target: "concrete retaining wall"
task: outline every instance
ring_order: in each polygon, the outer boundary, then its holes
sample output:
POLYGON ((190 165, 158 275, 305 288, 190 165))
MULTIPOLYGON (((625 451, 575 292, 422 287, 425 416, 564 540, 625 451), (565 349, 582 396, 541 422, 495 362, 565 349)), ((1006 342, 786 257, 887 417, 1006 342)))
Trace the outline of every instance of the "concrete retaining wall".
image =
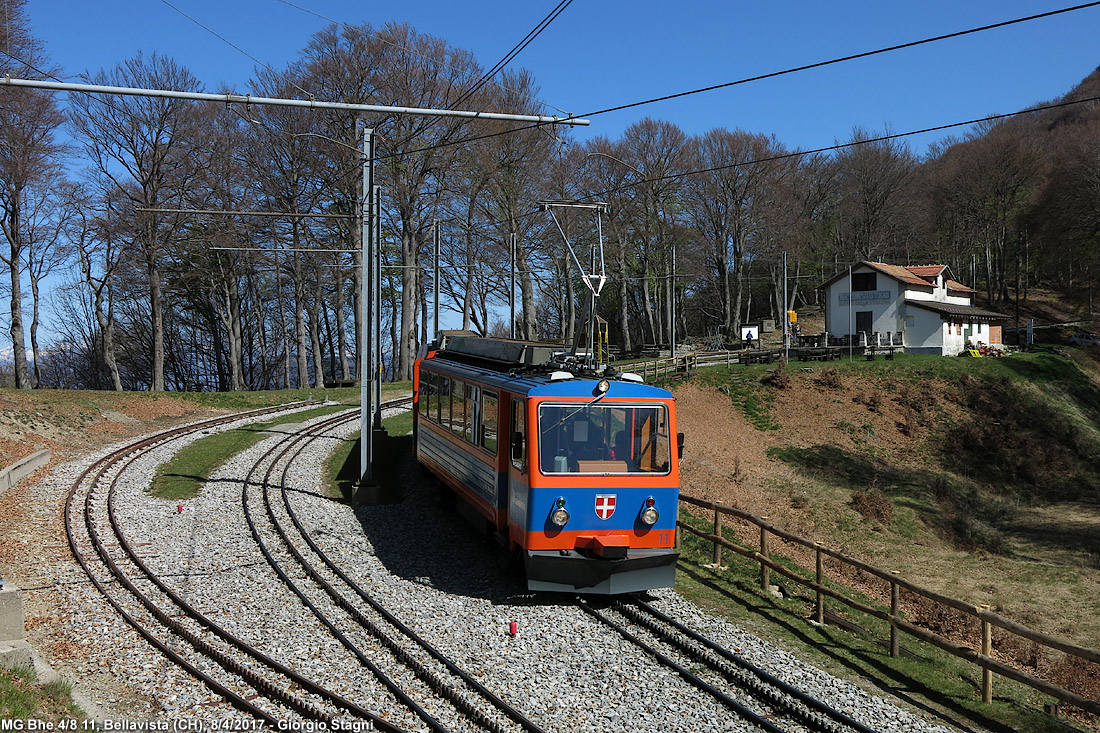
POLYGON ((31 646, 25 640, 23 599, 20 590, 9 583, 5 583, 0 590, 0 667, 11 669, 18 666, 32 666, 31 646))
POLYGON ((49 462, 51 455, 50 450, 41 450, 22 459, 0 471, 0 495, 13 486, 20 480, 31 473, 39 467, 49 462))

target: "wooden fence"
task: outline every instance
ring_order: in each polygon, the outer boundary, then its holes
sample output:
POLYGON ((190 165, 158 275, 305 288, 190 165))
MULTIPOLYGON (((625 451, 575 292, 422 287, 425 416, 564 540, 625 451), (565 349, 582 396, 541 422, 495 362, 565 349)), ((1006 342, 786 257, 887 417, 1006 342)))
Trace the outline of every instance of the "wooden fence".
POLYGON ((815 621, 824 623, 826 596, 890 624, 890 656, 899 654, 899 632, 904 632, 982 668, 982 699, 991 703, 994 673, 1027 685, 1043 693, 1096 715, 1100 715, 1100 702, 1086 698, 992 658, 992 627, 995 626, 1021 638, 1080 659, 1100 664, 1100 652, 1047 635, 1011 621, 991 611, 987 605, 977 606, 931 591, 902 578, 896 573, 883 570, 771 525, 764 519, 731 507, 681 494, 680 501, 713 512, 713 533, 703 532, 678 520, 678 528, 713 542, 713 562, 720 566, 722 549, 727 549, 759 563, 761 588, 768 589, 772 570, 816 592, 815 621), (981 626, 981 647, 980 652, 908 622, 901 617, 899 598, 902 589, 977 619, 981 626), (886 581, 890 588, 890 612, 884 611, 848 597, 826 585, 824 569, 826 557, 886 581), (772 535, 814 552, 817 567, 803 576, 772 560, 769 546, 772 535), (734 516, 759 528, 759 547, 751 548, 733 543, 722 537, 723 516, 734 516))
POLYGON ((692 372, 700 367, 707 366, 758 363, 769 363, 778 361, 782 355, 782 349, 747 349, 736 351, 694 352, 680 356, 634 362, 618 365, 623 369, 637 374, 649 382, 662 378, 672 378, 692 372))

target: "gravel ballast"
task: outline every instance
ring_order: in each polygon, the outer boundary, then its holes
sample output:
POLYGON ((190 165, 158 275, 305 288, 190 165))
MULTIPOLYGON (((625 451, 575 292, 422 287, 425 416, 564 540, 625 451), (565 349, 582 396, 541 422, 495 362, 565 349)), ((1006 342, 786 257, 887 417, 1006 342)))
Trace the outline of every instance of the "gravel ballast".
MULTIPOLYGON (((564 596, 531 594, 503 570, 499 549, 478 537, 455 513, 442 506, 439 489, 413 475, 404 476, 400 503, 352 508, 323 496, 323 463, 339 440, 358 432, 357 419, 313 442, 294 462, 288 476, 290 503, 297 517, 324 552, 387 609, 495 693, 548 731, 710 731, 755 730, 719 703, 658 666, 639 649, 586 615, 564 596)), ((264 451, 287 436, 275 434, 229 461, 212 476, 199 496, 182 504, 151 498, 144 492, 156 468, 189 441, 179 441, 147 452, 126 473, 118 488, 116 511, 124 532, 152 571, 160 575, 191 604, 234 633, 332 690, 413 731, 424 727, 329 632, 276 575, 259 551, 242 509, 242 481, 264 451)), ((107 673, 128 691, 134 719, 223 720, 240 716, 203 686, 173 666, 119 619, 72 561, 54 567, 55 591, 66 625, 57 631, 73 646, 71 659, 55 660, 78 676, 107 673)), ((846 714, 884 733, 948 730, 805 663, 793 655, 699 609, 670 589, 652 592, 652 603, 661 611, 846 714)), ((362 631, 351 633, 356 645, 419 697, 429 692, 362 631)), ((279 562, 304 589, 312 588, 263 517, 260 534, 279 562)), ((40 483, 49 488, 68 487, 77 472, 103 453, 63 466, 40 483)), ((477 730, 469 720, 444 704, 431 709, 450 730, 477 730)), ((351 625, 316 588, 304 591, 326 614, 351 625)), ((255 516, 264 509, 258 483, 249 486, 249 507, 255 516)), ((275 493, 276 516, 291 529, 275 493)))

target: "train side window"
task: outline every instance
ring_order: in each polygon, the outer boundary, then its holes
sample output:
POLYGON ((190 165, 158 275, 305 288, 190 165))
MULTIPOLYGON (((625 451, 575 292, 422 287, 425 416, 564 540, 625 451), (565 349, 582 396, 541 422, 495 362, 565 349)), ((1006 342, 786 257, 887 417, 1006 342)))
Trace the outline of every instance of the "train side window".
POLYGON ((499 419, 498 408, 498 398, 496 393, 485 391, 482 394, 481 424, 479 440, 481 446, 496 456, 498 443, 498 423, 499 419))
POLYGON ((471 443, 476 443, 475 432, 479 427, 481 418, 480 411, 480 387, 472 384, 466 384, 466 410, 464 428, 464 435, 466 440, 471 443))
POLYGON ((449 410, 450 378, 443 375, 438 375, 438 380, 436 384, 438 391, 435 402, 433 415, 435 422, 446 425, 445 421, 449 421, 449 410))
POLYGON ((418 397, 419 415, 426 417, 428 414, 429 404, 432 398, 431 394, 433 390, 431 388, 434 375, 430 372, 426 372, 422 367, 420 371, 419 392, 418 397))
POLYGON ((524 403, 519 399, 513 399, 511 416, 512 432, 510 443, 512 465, 523 472, 526 465, 526 437, 524 403))
POLYGON ((452 432, 462 436, 464 430, 466 418, 466 386, 464 382, 458 379, 454 379, 451 386, 450 419, 448 424, 452 432))

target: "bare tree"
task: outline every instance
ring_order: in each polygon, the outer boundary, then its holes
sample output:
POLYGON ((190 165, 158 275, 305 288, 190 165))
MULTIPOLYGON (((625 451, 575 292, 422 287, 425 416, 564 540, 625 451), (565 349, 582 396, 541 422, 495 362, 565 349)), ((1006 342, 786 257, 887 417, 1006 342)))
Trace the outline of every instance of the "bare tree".
MULTIPOLYGON (((16 388, 30 389, 34 384, 28 368, 23 313, 22 274, 27 265, 28 251, 36 246, 31 221, 45 215, 41 207, 49 203, 49 183, 63 177, 57 159, 61 149, 55 139, 55 132, 64 121, 52 94, 42 90, 4 87, 0 92, 0 223, 7 245, 0 253, 0 260, 8 269, 10 288, 10 318, 9 331, 12 341, 16 388)), ((52 75, 54 70, 43 70, 48 62, 41 43, 30 34, 24 10, 25 0, 0 0, 0 5, 5 21, 0 27, 0 47, 5 52, 0 58, 0 73, 35 78, 52 75)))
POLYGON ((86 192, 78 192, 73 201, 74 216, 69 223, 68 238, 76 250, 82 282, 91 296, 89 309, 96 322, 99 348, 103 364, 114 390, 122 391, 123 387, 116 357, 115 336, 115 314, 113 288, 115 276, 126 247, 118 241, 122 238, 115 230, 118 226, 118 220, 109 196, 101 198, 102 208, 97 212, 87 203, 90 197, 86 192))
POLYGON ((717 279, 723 327, 728 335, 738 334, 748 261, 761 253, 772 235, 766 232, 765 218, 772 203, 778 200, 783 177, 792 167, 792 163, 770 160, 784 150, 774 137, 722 129, 715 129, 692 141, 693 154, 692 166, 705 172, 688 177, 685 189, 685 202, 690 223, 710 245, 711 265, 717 279))
MULTIPOLYGON (((456 154, 455 146, 441 144, 455 138, 468 124, 453 118, 437 119, 399 114, 374 126, 381 132, 383 142, 381 160, 385 188, 383 193, 392 227, 398 239, 401 258, 400 342, 397 346, 395 379, 410 379, 418 343, 417 322, 421 253, 428 239, 431 222, 438 218, 439 196, 456 154)), ((386 58, 377 83, 377 93, 391 102, 426 108, 446 108, 481 71, 468 51, 452 48, 441 39, 419 33, 407 24, 389 24, 379 31, 379 37, 387 43, 386 58)))
POLYGON ((74 215, 73 203, 76 198, 76 187, 70 182, 62 181, 55 183, 38 182, 31 188, 36 192, 28 199, 35 202, 33 209, 29 209, 23 219, 30 241, 35 244, 27 250, 27 268, 31 289, 32 317, 29 332, 34 365, 34 385, 42 383, 41 356, 38 334, 41 318, 41 285, 46 277, 66 263, 70 248, 66 241, 65 234, 74 215))
MULTIPOLYGON (((151 390, 165 390, 165 307, 162 271, 166 251, 177 241, 182 223, 182 215, 158 213, 157 209, 178 207, 194 175, 190 144, 195 138, 196 111, 193 103, 176 99, 141 97, 114 97, 108 100, 90 96, 74 95, 71 100, 70 114, 73 127, 98 174, 113 183, 116 191, 128 202, 135 215, 133 236, 142 256, 149 301, 149 316, 151 331, 151 390)), ((140 54, 112 69, 95 74, 87 80, 100 85, 196 91, 201 84, 191 73, 171 60, 155 54, 147 59, 140 54)))
POLYGON ((628 127, 623 134, 624 162, 645 178, 634 190, 643 213, 639 225, 642 236, 641 264, 646 276, 642 281, 642 296, 650 337, 656 342, 669 342, 673 293, 672 250, 679 212, 676 204, 683 181, 677 174, 686 170, 687 137, 679 127, 668 122, 647 118, 628 127))
POLYGON ((852 146, 844 148, 835 158, 836 174, 836 204, 832 211, 831 232, 842 257, 874 261, 890 258, 913 233, 912 218, 907 208, 912 200, 912 183, 917 161, 905 145, 895 140, 875 140, 876 135, 857 127, 851 138, 852 146))

